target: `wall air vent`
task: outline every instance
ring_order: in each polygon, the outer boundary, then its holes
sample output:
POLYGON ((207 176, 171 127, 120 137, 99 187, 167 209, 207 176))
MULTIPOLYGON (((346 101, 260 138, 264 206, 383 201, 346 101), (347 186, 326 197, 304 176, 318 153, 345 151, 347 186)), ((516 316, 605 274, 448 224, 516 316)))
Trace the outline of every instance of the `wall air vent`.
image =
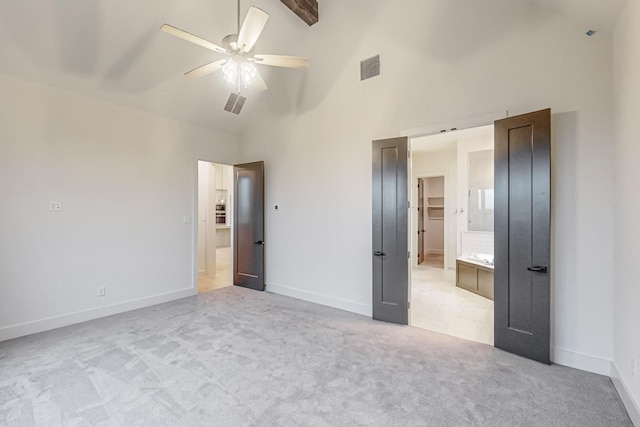
POLYGON ((225 105, 224 110, 232 113, 238 115, 241 111, 246 101, 246 98, 235 93, 231 93, 225 105))
POLYGON ((379 54, 364 60, 360 62, 360 69, 361 81, 363 81, 379 75, 380 75, 381 71, 380 62, 380 56, 379 54))

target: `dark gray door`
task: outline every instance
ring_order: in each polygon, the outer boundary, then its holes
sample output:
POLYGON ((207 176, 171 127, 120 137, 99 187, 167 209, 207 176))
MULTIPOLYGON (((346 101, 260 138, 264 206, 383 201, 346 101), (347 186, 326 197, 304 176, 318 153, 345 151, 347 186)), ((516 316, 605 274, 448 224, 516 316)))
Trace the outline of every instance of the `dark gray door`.
POLYGON ((418 251, 418 264, 424 263, 424 238, 425 234, 424 225, 424 196, 425 180, 422 178, 418 178, 418 202, 417 213, 418 219, 417 223, 418 245, 417 249, 418 251))
POLYGON ((495 346, 510 352, 545 363, 550 363, 550 148, 550 109, 495 121, 495 318, 494 322, 495 346))
POLYGON ((402 324, 408 324, 408 270, 409 266, 408 253, 408 187, 407 151, 408 141, 406 137, 373 141, 372 169, 373 245, 372 251, 373 271, 373 319, 402 324))
POLYGON ((265 286, 264 269, 264 252, 265 248, 264 235, 264 162, 259 162, 234 165, 234 285, 236 285, 258 290, 264 290, 265 286))

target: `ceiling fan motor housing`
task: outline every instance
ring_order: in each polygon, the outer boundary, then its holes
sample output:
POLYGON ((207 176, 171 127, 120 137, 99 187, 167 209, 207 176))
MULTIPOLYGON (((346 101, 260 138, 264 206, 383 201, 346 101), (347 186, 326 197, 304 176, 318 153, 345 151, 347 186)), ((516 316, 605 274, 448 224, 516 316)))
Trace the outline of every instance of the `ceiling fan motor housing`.
POLYGON ((222 42, 222 46, 229 51, 235 51, 239 48, 237 47, 238 35, 236 34, 230 34, 223 38, 222 42))

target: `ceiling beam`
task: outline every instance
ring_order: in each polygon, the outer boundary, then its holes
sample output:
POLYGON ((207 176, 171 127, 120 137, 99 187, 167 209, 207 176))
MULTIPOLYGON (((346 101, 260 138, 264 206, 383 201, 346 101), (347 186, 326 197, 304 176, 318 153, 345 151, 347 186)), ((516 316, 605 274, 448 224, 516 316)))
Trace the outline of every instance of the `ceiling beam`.
POLYGON ((306 23, 310 26, 314 24, 319 21, 318 6, 318 0, 280 0, 284 4, 306 23))

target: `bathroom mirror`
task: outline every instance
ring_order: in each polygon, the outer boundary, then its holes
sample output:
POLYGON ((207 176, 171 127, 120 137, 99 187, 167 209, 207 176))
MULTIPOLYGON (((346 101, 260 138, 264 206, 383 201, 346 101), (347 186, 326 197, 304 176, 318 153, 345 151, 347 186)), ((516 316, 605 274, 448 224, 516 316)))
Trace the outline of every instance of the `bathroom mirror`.
POLYGON ((470 152, 468 154, 468 231, 494 231, 494 149, 470 152))

